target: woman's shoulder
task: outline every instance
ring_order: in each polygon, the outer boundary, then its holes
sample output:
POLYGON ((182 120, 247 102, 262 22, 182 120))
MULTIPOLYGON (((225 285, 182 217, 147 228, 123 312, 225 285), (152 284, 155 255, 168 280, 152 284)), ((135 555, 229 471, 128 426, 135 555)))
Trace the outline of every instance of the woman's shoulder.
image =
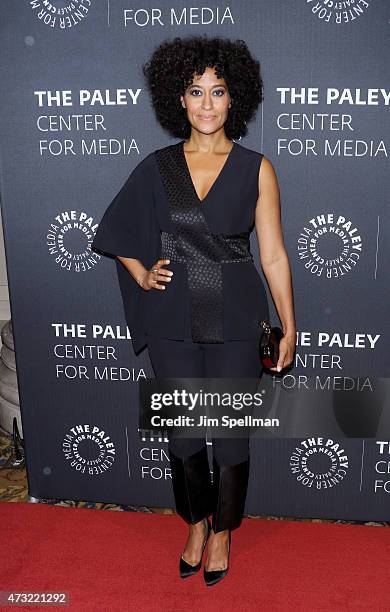
POLYGON ((140 160, 135 166, 133 172, 137 171, 139 172, 146 171, 152 167, 154 163, 154 151, 152 151, 140 160))
POLYGON ((163 147, 162 147, 155 149, 154 153, 156 153, 170 151, 175 148, 180 146, 183 142, 183 139, 177 142, 173 143, 172 143, 163 147))
POLYGON ((167 151, 173 148, 178 146, 182 141, 177 142, 160 148, 156 148, 143 158, 134 168, 133 173, 141 174, 143 173, 152 171, 157 168, 157 162, 156 153, 162 151, 167 151))
POLYGON ((149 185, 154 182, 152 181, 156 168, 155 158, 154 151, 152 151, 135 164, 132 169, 129 173, 127 181, 131 183, 135 181, 140 181, 144 182, 146 180, 149 185))
POLYGON ((241 153, 249 158, 256 159, 263 157, 263 154, 256 150, 245 146, 239 142, 238 141, 234 141, 236 146, 240 151, 241 153))
POLYGON ((256 164, 256 169, 258 168, 259 179, 260 181, 260 177, 267 178, 267 177, 274 178, 276 177, 276 173, 273 165, 269 158, 263 154, 256 150, 244 146, 236 142, 241 153, 247 161, 253 160, 253 163, 256 164), (258 162, 260 162, 259 166, 257 166, 258 162))

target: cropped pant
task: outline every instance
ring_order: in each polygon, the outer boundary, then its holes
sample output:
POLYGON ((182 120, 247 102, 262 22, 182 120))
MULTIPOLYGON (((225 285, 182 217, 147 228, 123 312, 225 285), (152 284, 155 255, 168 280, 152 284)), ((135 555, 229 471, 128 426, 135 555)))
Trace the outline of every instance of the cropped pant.
MULTIPOLYGON (((181 438, 169 437, 168 450, 171 466, 172 481, 177 513, 189 523, 195 523, 212 513, 214 532, 237 528, 241 523, 246 497, 249 474, 249 437, 225 438, 216 437, 212 439, 213 461, 213 478, 211 482, 206 442, 205 438, 181 438)), ((148 352, 156 378, 238 378, 242 377, 259 378, 262 372, 258 340, 239 340, 220 343, 194 343, 190 337, 181 341, 148 336, 148 352)))

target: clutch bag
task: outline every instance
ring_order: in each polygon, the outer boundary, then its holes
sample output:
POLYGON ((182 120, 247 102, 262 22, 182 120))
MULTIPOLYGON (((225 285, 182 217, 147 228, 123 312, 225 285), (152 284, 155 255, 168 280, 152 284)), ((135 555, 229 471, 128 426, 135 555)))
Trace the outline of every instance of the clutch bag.
POLYGON ((280 341, 284 334, 281 328, 276 326, 272 327, 267 320, 261 320, 259 323, 263 330, 260 340, 260 354, 261 362, 264 368, 276 367, 279 356, 279 347, 280 341))

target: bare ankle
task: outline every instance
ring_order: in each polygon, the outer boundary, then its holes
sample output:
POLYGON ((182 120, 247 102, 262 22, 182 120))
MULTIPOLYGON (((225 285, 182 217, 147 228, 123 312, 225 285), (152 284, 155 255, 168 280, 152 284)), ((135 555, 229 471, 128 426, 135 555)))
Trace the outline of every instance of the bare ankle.
POLYGON ((190 527, 190 531, 195 532, 203 532, 206 528, 207 530, 207 519, 202 519, 202 520, 194 524, 191 524, 190 527))
POLYGON ((229 529, 217 532, 212 531, 213 538, 217 538, 223 540, 228 539, 229 535, 229 529))

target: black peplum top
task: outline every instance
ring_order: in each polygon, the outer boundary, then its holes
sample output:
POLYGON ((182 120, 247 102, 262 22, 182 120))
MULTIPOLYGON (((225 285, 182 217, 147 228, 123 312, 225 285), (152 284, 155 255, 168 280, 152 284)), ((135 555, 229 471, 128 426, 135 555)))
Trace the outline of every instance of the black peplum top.
POLYGON ((136 355, 146 347, 148 335, 179 340, 190 337, 196 342, 221 342, 233 340, 259 339, 263 331, 258 321, 270 318, 265 287, 254 263, 250 249, 249 236, 254 227, 256 203, 259 195, 258 178, 262 155, 235 142, 218 176, 204 199, 200 200, 194 187, 184 153, 184 140, 152 152, 138 164, 104 213, 91 246, 94 250, 111 255, 139 259, 148 270, 158 259, 167 258, 172 262, 165 267, 173 272, 172 280, 166 283, 166 290, 151 289, 147 291, 141 288, 119 260, 115 260, 126 321, 130 331, 134 351, 136 355))

